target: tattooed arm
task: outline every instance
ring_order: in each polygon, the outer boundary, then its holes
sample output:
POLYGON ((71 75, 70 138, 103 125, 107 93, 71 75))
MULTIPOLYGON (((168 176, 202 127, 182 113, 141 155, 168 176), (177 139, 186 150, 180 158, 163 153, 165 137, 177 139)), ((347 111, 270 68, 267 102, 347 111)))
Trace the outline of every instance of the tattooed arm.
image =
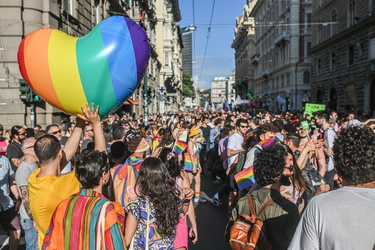
POLYGON ((26 212, 32 221, 33 219, 34 221, 30 208, 30 203, 29 199, 28 186, 21 186, 20 188, 19 186, 21 193, 22 201, 24 205, 26 212))

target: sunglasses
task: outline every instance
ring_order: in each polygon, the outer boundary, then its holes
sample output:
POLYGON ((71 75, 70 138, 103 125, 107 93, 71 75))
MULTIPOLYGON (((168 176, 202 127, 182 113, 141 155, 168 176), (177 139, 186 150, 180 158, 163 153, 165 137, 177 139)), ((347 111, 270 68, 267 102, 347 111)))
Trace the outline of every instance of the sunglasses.
POLYGON ((26 134, 26 132, 22 132, 24 133, 19 133, 19 135, 25 136, 26 134))
POLYGON ((242 128, 249 128, 249 126, 239 126, 242 128))
POLYGON ((87 130, 87 132, 93 131, 93 129, 89 129, 91 130, 87 130))
POLYGON ((59 131, 50 132, 54 135, 55 135, 62 132, 60 131, 62 130, 57 130, 59 131))
POLYGON ((293 167, 284 167, 284 169, 288 169, 289 171, 293 171, 293 167))

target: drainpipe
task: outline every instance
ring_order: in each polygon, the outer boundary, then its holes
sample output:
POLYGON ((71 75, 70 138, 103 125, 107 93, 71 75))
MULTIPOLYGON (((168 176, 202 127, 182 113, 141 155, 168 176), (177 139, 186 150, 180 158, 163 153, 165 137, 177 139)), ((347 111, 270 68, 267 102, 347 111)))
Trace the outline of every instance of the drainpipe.
POLYGON ((297 85, 297 73, 298 65, 300 62, 299 60, 297 63, 296 61, 295 70, 295 96, 294 105, 294 109, 297 110, 297 90, 298 92, 297 85))

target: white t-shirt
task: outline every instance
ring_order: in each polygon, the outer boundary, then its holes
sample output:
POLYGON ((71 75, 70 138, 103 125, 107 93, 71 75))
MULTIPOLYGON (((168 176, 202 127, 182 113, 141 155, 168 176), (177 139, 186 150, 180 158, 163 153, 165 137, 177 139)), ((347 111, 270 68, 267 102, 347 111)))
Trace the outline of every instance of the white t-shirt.
POLYGON ((306 250, 315 249, 330 250, 353 249, 373 249, 375 245, 375 188, 343 187, 343 188, 316 196, 311 200, 302 216, 293 238, 288 249, 294 250, 298 250, 302 249, 306 250))
MULTIPOLYGON (((335 131, 330 126, 324 133, 325 147, 328 148, 333 148, 334 141, 337 137, 337 135, 335 131)), ((331 156, 326 158, 327 170, 328 171, 330 171, 334 169, 333 154, 331 156)))
MULTIPOLYGON (((237 133, 235 133, 229 137, 228 142, 227 149, 237 150, 242 148, 242 144, 244 140, 244 137, 237 133)), ((235 160, 238 156, 238 154, 237 154, 228 158, 228 166, 232 166, 231 165, 235 160)))

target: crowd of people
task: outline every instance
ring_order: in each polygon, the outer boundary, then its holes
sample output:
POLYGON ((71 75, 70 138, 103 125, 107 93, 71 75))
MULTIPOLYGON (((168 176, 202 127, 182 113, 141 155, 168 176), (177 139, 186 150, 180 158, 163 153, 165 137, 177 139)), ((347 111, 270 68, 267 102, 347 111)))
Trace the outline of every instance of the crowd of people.
POLYGON ((26 249, 103 249, 188 249, 189 239, 195 244, 198 240, 198 228, 194 206, 199 203, 210 203, 214 206, 226 206, 228 223, 225 233, 227 241, 233 223, 244 214, 250 215, 252 205, 257 212, 267 205, 260 217, 264 222, 267 238, 273 249, 372 249, 375 245, 375 232, 372 225, 375 221, 372 211, 375 207, 375 119, 361 116, 353 112, 342 115, 334 111, 320 111, 310 115, 299 112, 246 112, 224 111, 217 112, 200 110, 171 112, 149 116, 147 120, 141 116, 125 114, 121 117, 113 115, 101 120, 98 115, 99 107, 93 105, 82 106, 82 114, 44 128, 38 125, 32 128, 15 125, 3 135, 4 129, 0 124, 0 179, 1 183, 0 204, 0 224, 9 234, 10 249, 17 249, 22 229, 25 233, 26 249), (211 198, 201 197, 201 178, 207 178, 220 187, 211 198), (238 175, 252 172, 252 176, 239 181, 238 175))

